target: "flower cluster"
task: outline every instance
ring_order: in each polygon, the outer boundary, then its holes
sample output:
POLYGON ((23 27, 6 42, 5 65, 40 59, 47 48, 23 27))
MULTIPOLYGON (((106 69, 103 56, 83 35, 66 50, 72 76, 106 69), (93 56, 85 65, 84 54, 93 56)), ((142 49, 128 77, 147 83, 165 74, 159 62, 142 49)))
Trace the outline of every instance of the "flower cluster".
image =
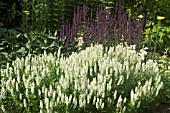
POLYGON ((95 110, 95 112, 103 110, 107 111, 108 109, 115 113, 119 112, 124 113, 131 110, 132 111, 139 108, 143 101, 148 102, 156 98, 159 93, 160 89, 163 87, 163 83, 159 74, 159 69, 157 63, 151 60, 146 61, 145 63, 143 58, 146 52, 143 48, 140 52, 135 52, 135 46, 130 46, 121 44, 114 47, 106 48, 104 49, 102 45, 97 45, 89 47, 79 53, 73 53, 67 59, 60 54, 60 49, 57 55, 48 54, 47 55, 45 51, 44 54, 37 56, 33 56, 29 55, 25 58, 17 59, 12 63, 12 67, 7 64, 7 69, 1 69, 1 79, 0 100, 1 110, 5 112, 10 108, 7 103, 11 103, 13 102, 17 103, 15 107, 16 107, 24 112, 28 111, 33 112, 41 112, 39 113, 48 112, 70 112, 75 110, 82 111, 82 109, 88 112, 95 110))
POLYGON ((116 6, 115 12, 117 13, 112 14, 111 11, 108 11, 108 7, 102 7, 98 9, 97 9, 95 13, 93 10, 89 10, 88 6, 85 3, 82 8, 82 10, 79 5, 76 10, 76 7, 74 11, 72 26, 67 22, 62 24, 60 30, 60 37, 67 45, 71 44, 75 41, 74 40, 78 38, 77 34, 81 32, 83 33, 84 40, 87 45, 93 43, 106 44, 104 43, 111 44, 116 44, 123 41, 128 42, 129 46, 131 44, 139 44, 143 36, 143 31, 144 31, 147 20, 148 17, 144 14, 138 16, 136 15, 129 15, 127 10, 124 9, 120 4, 119 6, 117 2, 115 8, 116 6), (94 18, 94 14, 95 16, 97 18, 94 18))

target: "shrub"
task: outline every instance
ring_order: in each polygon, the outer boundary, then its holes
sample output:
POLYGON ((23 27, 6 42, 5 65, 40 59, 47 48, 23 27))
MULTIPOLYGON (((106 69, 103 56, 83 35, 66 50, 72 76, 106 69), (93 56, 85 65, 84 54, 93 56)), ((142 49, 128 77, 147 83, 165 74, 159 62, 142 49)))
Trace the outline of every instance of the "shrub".
POLYGON ((73 113, 71 112, 82 113, 92 112, 103 113, 105 112, 118 113, 138 112, 141 108, 142 110, 146 106, 150 105, 151 102, 155 100, 158 95, 160 90, 163 86, 159 72, 158 64, 152 60, 144 61, 144 56, 147 52, 142 48, 139 53, 135 51, 135 46, 129 46, 121 44, 115 47, 105 48, 101 45, 97 45, 89 47, 79 53, 73 53, 67 59, 60 54, 60 49, 57 54, 47 54, 45 51, 43 55, 33 56, 29 55, 25 58, 18 58, 13 62, 11 67, 8 63, 6 69, 1 69, 0 103, 2 111, 13 112, 55 112, 66 112, 73 113))
MULTIPOLYGON (((147 47, 151 47, 150 50, 150 51, 160 53, 162 55, 163 55, 165 51, 167 55, 170 56, 170 44, 169 46, 170 40, 170 27, 168 26, 163 25, 162 22, 164 22, 164 20, 160 20, 156 23, 152 22, 154 21, 150 21, 147 23, 147 27, 145 31, 145 36, 143 41, 142 44, 149 46, 147 47)), ((166 18, 164 17, 158 16, 157 19, 162 18, 166 18)))

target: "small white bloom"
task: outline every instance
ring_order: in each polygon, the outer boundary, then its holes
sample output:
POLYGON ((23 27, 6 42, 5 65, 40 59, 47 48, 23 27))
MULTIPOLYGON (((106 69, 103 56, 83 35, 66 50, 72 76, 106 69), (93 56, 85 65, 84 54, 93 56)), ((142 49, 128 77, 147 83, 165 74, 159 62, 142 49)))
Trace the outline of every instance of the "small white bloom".
POLYGON ((57 97, 57 103, 56 101, 57 105, 60 101, 60 96, 57 97))
POLYGON ((24 99, 23 102, 25 109, 27 106, 26 99, 24 99))
POLYGON ((55 100, 56 95, 56 91, 54 91, 53 94, 53 99, 55 100))
POLYGON ((41 99, 40 102, 40 108, 43 109, 43 103, 41 99))
POLYGON ((68 96, 66 94, 65 97, 65 102, 68 107, 69 101, 68 100, 68 96))
POLYGON ((71 103, 72 98, 72 94, 70 94, 69 99, 69 103, 71 103))
POLYGON ((5 108, 4 105, 1 105, 1 108, 3 112, 5 112, 5 108))
POLYGON ((53 108, 53 104, 54 104, 53 100, 50 100, 50 108, 53 108))
POLYGON ((114 95, 114 99, 116 99, 117 95, 117 90, 115 90, 114 95))
POLYGON ((20 100, 22 100, 22 96, 21 92, 19 96, 20 100))
POLYGON ((26 97, 28 97, 28 89, 26 89, 26 97))
POLYGON ((41 90, 39 88, 38 93, 38 95, 41 96, 41 90))
POLYGON ((40 109, 40 113, 43 113, 43 109, 40 109))

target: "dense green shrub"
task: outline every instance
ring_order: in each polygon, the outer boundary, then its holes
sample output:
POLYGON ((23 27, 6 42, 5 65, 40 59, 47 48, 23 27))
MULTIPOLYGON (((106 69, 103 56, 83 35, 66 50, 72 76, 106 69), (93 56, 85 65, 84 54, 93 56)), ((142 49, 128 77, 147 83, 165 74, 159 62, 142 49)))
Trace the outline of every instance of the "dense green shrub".
MULTIPOLYGON (((149 21, 147 24, 147 27, 145 31, 145 36, 143 41, 142 44, 147 45, 145 46, 150 47, 149 50, 153 52, 156 52, 162 55, 165 53, 169 56, 170 56, 170 27, 168 26, 163 25, 164 20, 159 20, 158 22, 154 23, 153 21, 149 21)), ((164 18, 166 17, 162 17, 158 16, 158 18, 164 18)))
POLYGON ((45 52, 41 55, 35 56, 29 55, 25 58, 18 58, 12 62, 12 66, 7 65, 7 69, 1 69, 0 103, 2 111, 13 112, 52 112, 57 111, 55 112, 82 113, 87 113, 92 112, 105 113, 120 113, 118 112, 125 113, 139 112, 147 106, 152 106, 151 104, 156 98, 159 94, 160 90, 163 86, 163 83, 160 76, 159 71, 158 64, 152 60, 144 61, 146 52, 143 48, 138 52, 135 51, 135 46, 129 46, 120 44, 115 47, 105 48, 101 45, 97 45, 87 48, 79 53, 73 53, 67 58, 63 57, 60 53, 60 48, 57 54, 48 54, 45 52))
MULTIPOLYGON (((24 34, 18 32, 13 29, 8 29, 7 33, 8 32, 10 33, 6 34, 6 32, 5 32, 0 35, 1 39, 0 37, 0 67, 5 67, 5 66, 7 62, 9 63, 16 59, 16 57, 24 57, 29 54, 39 54, 43 52, 44 50, 50 52, 55 52, 59 45, 59 43, 55 44, 55 40, 57 40, 57 39, 54 35, 49 32, 48 34, 44 33, 47 31, 41 32, 33 31, 28 33, 24 33, 24 34), (56 45, 56 49, 55 47, 56 45)), ((5 30, 7 30, 6 28, 5 30)))

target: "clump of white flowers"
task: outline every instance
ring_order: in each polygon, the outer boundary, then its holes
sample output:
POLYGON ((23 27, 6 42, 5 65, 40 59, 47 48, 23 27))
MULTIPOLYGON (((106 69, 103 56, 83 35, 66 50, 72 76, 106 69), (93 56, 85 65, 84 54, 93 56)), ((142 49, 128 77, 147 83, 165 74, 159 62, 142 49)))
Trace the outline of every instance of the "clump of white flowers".
POLYGON ((7 69, 1 69, 1 76, 0 99, 1 110, 5 111, 7 108, 4 101, 8 102, 7 98, 11 97, 13 100, 19 104, 22 104, 21 108, 25 110, 30 110, 29 107, 34 107, 36 112, 48 112, 48 113, 65 111, 70 112, 66 109, 78 109, 95 110, 93 109, 86 109, 88 105, 95 108, 98 110, 106 110, 108 108, 117 113, 126 113, 126 111, 132 108, 137 109, 140 107, 142 101, 150 101, 150 99, 153 99, 159 95, 159 90, 163 87, 163 83, 159 74, 159 70, 158 65, 155 61, 151 60, 144 62, 144 56, 146 55, 146 51, 142 48, 140 52, 136 52, 135 46, 129 46, 121 44, 114 47, 106 48, 105 51, 102 45, 97 45, 89 47, 79 53, 73 53, 67 59, 60 54, 60 49, 57 55, 49 54, 45 52, 41 55, 37 56, 33 56, 29 55, 25 58, 17 59, 13 61, 12 66, 7 65, 7 69), (39 104, 37 107, 37 103, 39 104))

